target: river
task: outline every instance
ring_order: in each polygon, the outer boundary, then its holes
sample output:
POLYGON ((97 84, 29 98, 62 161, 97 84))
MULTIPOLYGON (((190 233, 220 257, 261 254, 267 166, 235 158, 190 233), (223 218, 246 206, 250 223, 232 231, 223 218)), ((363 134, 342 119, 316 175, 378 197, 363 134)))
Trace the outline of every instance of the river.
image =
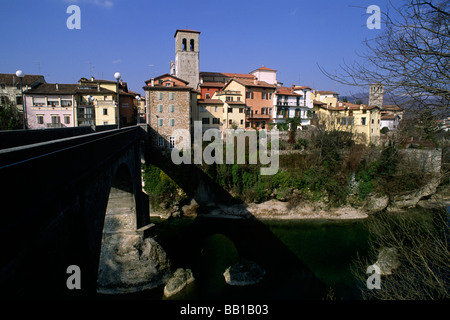
MULTIPOLYGON (((165 220, 154 218, 156 239, 166 250, 174 270, 179 267, 192 269, 196 280, 172 299, 289 299, 360 299, 360 294, 350 268, 357 254, 364 255, 367 250, 367 232, 364 226, 364 220, 259 220, 229 219, 196 217, 165 220), (247 287, 226 285, 223 274, 226 268, 241 259, 255 261, 267 271, 261 283, 247 287)), ((162 298, 162 287, 147 292, 154 298, 162 298)))

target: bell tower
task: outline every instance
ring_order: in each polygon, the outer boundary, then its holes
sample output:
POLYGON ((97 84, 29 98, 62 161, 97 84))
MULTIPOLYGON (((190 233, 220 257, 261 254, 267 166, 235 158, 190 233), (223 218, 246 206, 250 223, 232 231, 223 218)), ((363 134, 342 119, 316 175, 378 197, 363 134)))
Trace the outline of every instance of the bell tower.
POLYGON ((178 29, 175 34, 175 46, 176 50, 175 57, 175 76, 189 82, 189 86, 197 89, 199 82, 199 39, 200 31, 178 29))
POLYGON ((369 102, 368 101, 369 106, 377 106, 381 108, 383 105, 384 86, 380 83, 375 83, 370 85, 369 102))

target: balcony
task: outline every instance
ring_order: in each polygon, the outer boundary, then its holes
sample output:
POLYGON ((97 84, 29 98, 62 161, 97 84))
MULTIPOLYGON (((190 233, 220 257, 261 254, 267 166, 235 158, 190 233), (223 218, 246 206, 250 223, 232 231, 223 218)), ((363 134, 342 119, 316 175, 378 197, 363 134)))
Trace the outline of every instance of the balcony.
POLYGON ((270 119, 270 114, 265 114, 257 113, 253 111, 249 112, 251 113, 246 112, 247 118, 252 119, 270 119))
POLYGON ((240 97, 241 93, 240 91, 232 90, 224 90, 222 91, 218 91, 217 90, 216 95, 220 96, 221 95, 239 95, 240 97))
POLYGON ((282 100, 278 100, 276 103, 277 107, 306 107, 306 104, 304 100, 299 101, 298 103, 295 101, 289 101, 287 102, 282 100))

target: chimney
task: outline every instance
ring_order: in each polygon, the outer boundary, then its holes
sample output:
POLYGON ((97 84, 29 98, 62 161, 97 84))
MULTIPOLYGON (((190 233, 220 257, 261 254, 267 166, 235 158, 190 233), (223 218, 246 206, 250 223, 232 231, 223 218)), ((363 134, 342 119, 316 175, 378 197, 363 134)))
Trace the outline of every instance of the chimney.
POLYGON ((102 91, 100 89, 100 85, 101 84, 97 83, 97 91, 101 92, 99 91, 102 91))
POLYGON ((151 86, 154 87, 154 78, 152 78, 151 81, 151 86))
POLYGON ((56 90, 59 91, 59 87, 57 82, 56 85, 56 90))
POLYGON ((91 80, 92 82, 96 79, 95 78, 94 76, 91 76, 91 80))

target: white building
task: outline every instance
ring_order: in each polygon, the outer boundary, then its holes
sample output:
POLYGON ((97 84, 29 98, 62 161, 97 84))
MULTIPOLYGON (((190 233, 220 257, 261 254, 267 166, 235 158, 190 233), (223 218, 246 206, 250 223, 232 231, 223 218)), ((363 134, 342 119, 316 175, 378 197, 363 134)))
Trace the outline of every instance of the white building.
POLYGON ((277 91, 274 98, 273 119, 273 123, 281 123, 286 122, 287 119, 296 117, 301 119, 301 125, 310 125, 310 111, 313 106, 313 100, 311 94, 311 89, 308 87, 298 87, 292 86, 291 88, 285 87, 277 87, 277 91))
POLYGON ((255 76, 259 81, 263 81, 269 84, 275 85, 279 85, 278 84, 276 76, 277 70, 272 69, 268 68, 263 65, 263 66, 251 72, 250 73, 250 74, 255 76))

